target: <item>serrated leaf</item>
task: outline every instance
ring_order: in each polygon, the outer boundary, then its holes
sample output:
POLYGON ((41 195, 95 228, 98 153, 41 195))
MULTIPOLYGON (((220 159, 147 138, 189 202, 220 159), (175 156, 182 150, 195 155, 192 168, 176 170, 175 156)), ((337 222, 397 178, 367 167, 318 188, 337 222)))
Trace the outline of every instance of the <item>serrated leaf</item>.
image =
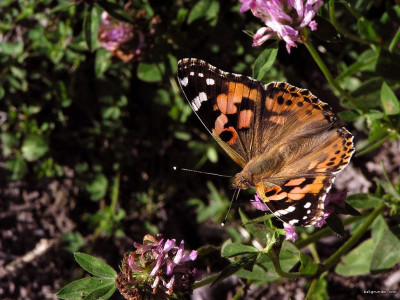
POLYGON ((85 8, 83 24, 83 30, 86 43, 90 52, 94 51, 98 38, 99 18, 97 10, 95 6, 90 6, 86 5, 85 8))
POLYGON ((339 235, 339 236, 344 237, 345 235, 345 229, 342 221, 336 214, 332 213, 325 220, 330 229, 339 235))
POLYGON ((30 162, 34 161, 40 158, 44 155, 45 155, 48 150, 48 146, 47 142, 43 136, 35 135, 28 135, 24 140, 21 148, 22 154, 25 159, 30 162))
POLYGON ((374 242, 371 238, 362 243, 357 247, 347 254, 336 267, 335 270, 336 273, 343 276, 355 276, 367 274, 370 272, 370 265, 372 257, 372 250, 374 247, 374 242))
POLYGON ((231 244, 226 244, 222 247, 221 252, 221 256, 227 258, 239 255, 242 255, 252 253, 258 253, 259 251, 258 249, 252 246, 245 245, 238 243, 229 243, 231 244))
POLYGON ((373 224, 372 229, 372 237, 375 247, 372 255, 371 266, 371 271, 378 271, 387 270, 391 268, 397 264, 400 260, 400 241, 397 237, 388 227, 385 221, 382 216, 379 216, 373 224))
POLYGON ((386 83, 387 82, 383 82, 381 89, 380 97, 382 105, 382 106, 386 115, 396 115, 400 113, 400 106, 399 101, 396 96, 392 90, 386 83))
POLYGON ((114 279, 106 279, 91 277, 81 279, 77 280, 70 283, 57 292, 57 297, 62 299, 79 298, 85 297, 94 291, 111 285, 114 286, 114 279))
POLYGON ((339 33, 336 29, 330 22, 330 21, 320 16, 316 15, 314 19, 317 23, 317 30, 312 32, 316 37, 323 41, 330 42, 339 42, 341 41, 341 37, 339 33))
POLYGON ((91 274, 98 277, 108 279, 115 279, 117 275, 116 271, 107 264, 101 260, 93 256, 83 253, 79 253, 79 252, 74 254, 75 259, 83 269, 84 269, 91 274))
POLYGON ((272 46, 266 49, 259 55, 254 64, 253 75, 252 77, 260 81, 264 78, 265 74, 270 70, 273 65, 277 55, 278 51, 277 43, 274 43, 272 46))

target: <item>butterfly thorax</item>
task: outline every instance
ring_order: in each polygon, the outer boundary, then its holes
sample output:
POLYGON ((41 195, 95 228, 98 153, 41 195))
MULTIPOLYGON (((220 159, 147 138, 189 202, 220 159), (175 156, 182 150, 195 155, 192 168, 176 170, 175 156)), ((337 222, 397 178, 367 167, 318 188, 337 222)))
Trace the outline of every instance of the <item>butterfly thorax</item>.
POLYGON ((273 174, 277 173, 281 167, 279 160, 275 158, 271 158, 267 156, 260 156, 254 159, 253 159, 247 163, 241 172, 236 174, 235 178, 232 184, 234 188, 246 189, 250 187, 256 187, 257 184, 261 182, 267 187, 271 187, 276 184, 269 182, 269 178, 273 176, 273 174))

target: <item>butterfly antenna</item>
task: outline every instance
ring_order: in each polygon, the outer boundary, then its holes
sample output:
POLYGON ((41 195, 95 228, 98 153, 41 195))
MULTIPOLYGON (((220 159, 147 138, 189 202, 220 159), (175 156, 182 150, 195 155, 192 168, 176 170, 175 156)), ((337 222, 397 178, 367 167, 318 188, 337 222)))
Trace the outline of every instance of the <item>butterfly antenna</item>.
POLYGON ((226 175, 214 173, 208 172, 206 172, 195 170, 183 168, 180 168, 175 166, 172 168, 176 171, 183 171, 197 173, 216 176, 228 178, 234 177, 232 176, 226 175))
POLYGON ((231 200, 230 205, 227 212, 225 217, 222 223, 221 222, 221 226, 224 226, 225 225, 229 214, 232 207, 232 203, 235 201, 237 201, 239 195, 240 189, 236 189, 234 192, 234 193, 231 200))

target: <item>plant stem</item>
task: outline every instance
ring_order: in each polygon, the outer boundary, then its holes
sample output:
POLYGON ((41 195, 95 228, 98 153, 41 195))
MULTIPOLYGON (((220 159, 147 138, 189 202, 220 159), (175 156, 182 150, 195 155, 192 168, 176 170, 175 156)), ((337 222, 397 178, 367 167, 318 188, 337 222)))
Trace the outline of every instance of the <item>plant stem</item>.
POLYGON ((389 46, 389 51, 392 53, 400 39, 400 28, 399 28, 396 33, 391 42, 389 46))
POLYGON ((345 91, 337 84, 332 75, 328 69, 326 65, 314 47, 310 39, 308 37, 304 44, 319 67, 325 76, 328 82, 331 86, 331 87, 337 91, 348 101, 353 105, 356 107, 359 107, 359 105, 355 99, 349 94, 345 91))
POLYGON ((305 296, 305 300, 307 300, 311 299, 311 297, 317 285, 319 278, 314 278, 312 281, 307 293, 306 298, 305 296))
POLYGON ((309 274, 303 274, 296 272, 291 273, 283 271, 280 264, 279 259, 274 250, 272 248, 271 251, 268 252, 268 256, 269 256, 274 266, 275 270, 275 271, 280 277, 287 278, 295 279, 298 278, 310 277, 314 275, 313 274, 307 275, 309 274))
POLYGON ((216 274, 214 275, 213 275, 202 280, 194 283, 193 288, 194 289, 207 285, 211 283, 217 279, 219 275, 220 274, 216 274))
POLYGON ((384 203, 381 203, 374 209, 363 224, 355 231, 354 235, 341 246, 332 256, 327 259, 324 265, 325 265, 326 269, 330 269, 331 268, 337 263, 341 256, 345 254, 361 237, 368 229, 369 227, 375 219, 381 212, 384 209, 385 205, 384 203))

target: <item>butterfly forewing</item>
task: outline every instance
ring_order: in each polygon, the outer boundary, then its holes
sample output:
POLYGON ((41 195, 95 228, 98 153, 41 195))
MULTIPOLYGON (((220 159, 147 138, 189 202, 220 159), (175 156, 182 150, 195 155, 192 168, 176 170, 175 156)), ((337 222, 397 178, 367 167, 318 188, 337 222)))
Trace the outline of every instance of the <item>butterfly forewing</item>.
POLYGON ((283 221, 296 226, 305 226, 312 225, 322 217, 324 208, 324 200, 333 182, 335 175, 347 165, 354 150, 351 134, 344 128, 335 128, 334 123, 336 119, 329 106, 321 101, 307 90, 301 89, 283 82, 275 82, 265 85, 251 78, 241 75, 224 72, 200 60, 194 59, 182 59, 178 65, 178 80, 187 99, 193 110, 210 133, 234 161, 244 168, 241 173, 250 186, 256 187, 257 191, 271 211, 283 221))

